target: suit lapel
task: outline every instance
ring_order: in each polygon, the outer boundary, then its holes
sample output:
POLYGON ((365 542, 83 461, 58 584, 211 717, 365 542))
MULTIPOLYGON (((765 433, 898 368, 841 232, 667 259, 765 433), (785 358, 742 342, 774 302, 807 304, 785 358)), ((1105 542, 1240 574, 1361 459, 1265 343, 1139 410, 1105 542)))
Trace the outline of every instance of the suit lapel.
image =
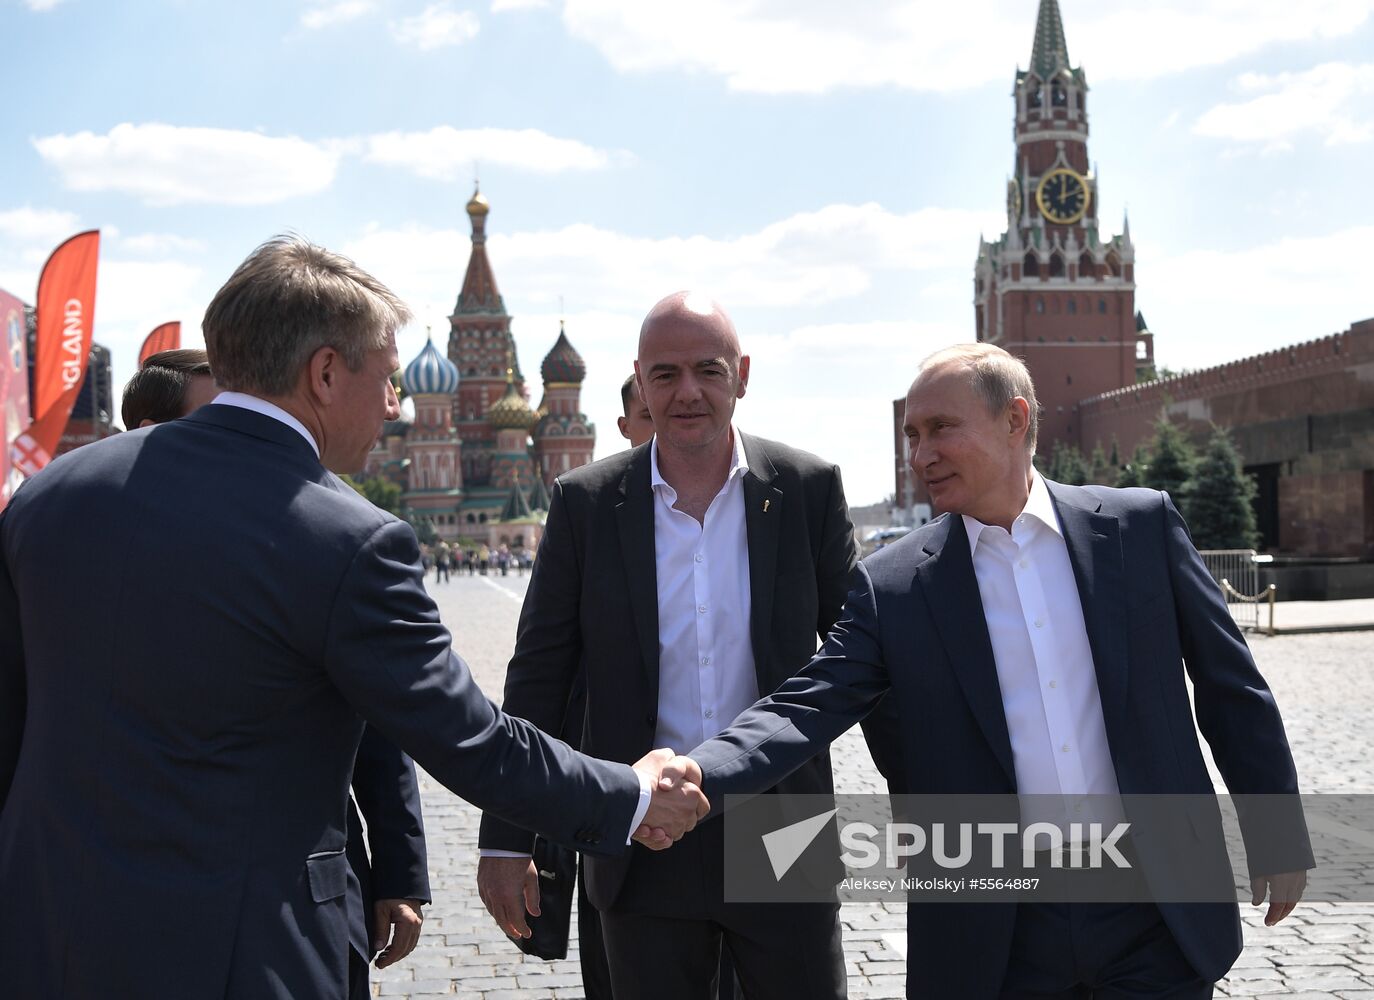
POLYGON ((1101 503, 1086 490, 1045 481, 1061 524, 1079 595, 1105 718, 1110 728, 1112 720, 1122 718, 1126 707, 1128 660, 1121 624, 1126 621, 1124 564, 1121 547, 1119 522, 1115 517, 1100 513, 1101 503))
POLYGON ((773 485, 776 469, 767 454, 750 436, 740 434, 748 470, 743 477, 743 487, 750 581, 750 633, 759 693, 764 694, 776 687, 767 668, 771 658, 771 631, 778 545, 781 531, 783 493, 773 485))
POLYGON ((650 461, 649 446, 642 446, 629 465, 619 487, 621 496, 615 511, 619 534, 620 546, 634 622, 653 705, 657 706, 659 683, 659 633, 653 499, 653 492, 650 483, 650 461))
POLYGON ((942 531, 934 535, 925 547, 930 557, 917 566, 916 573, 954 672, 972 712, 1013 787, 1015 783, 1014 765, 995 662, 962 517, 949 515, 944 519, 942 531))

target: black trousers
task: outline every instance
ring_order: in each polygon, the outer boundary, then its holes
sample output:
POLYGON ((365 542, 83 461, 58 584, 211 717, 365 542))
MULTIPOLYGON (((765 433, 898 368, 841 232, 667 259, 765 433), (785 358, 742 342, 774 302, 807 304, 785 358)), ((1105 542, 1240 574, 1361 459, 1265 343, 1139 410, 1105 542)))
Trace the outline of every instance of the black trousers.
MULTIPOLYGON (((613 1000, 614 996, 603 936, 600 915, 586 895, 585 882, 579 871, 578 886, 579 957, 585 1000, 613 1000)), ((721 948, 716 992, 712 995, 715 1000, 739 1000, 740 996, 729 948, 721 948)))
POLYGON ((601 913, 601 924, 615 1000, 715 1000, 718 988, 727 996, 730 985, 721 983, 722 956, 728 956, 744 1000, 834 1000, 848 996, 837 903, 784 904, 724 903, 722 822, 704 823, 668 851, 655 853, 639 848, 615 905, 601 913))
POLYGON ((605 951, 600 915, 587 896, 582 863, 579 858, 577 914, 579 942, 578 951, 585 996, 585 1000, 613 1000, 610 972, 605 951))
POLYGON ((1002 991, 1002 1000, 1207 1000, 1213 996, 1213 985, 1200 979, 1182 953, 1155 905, 1148 903, 1022 903, 1018 908, 1010 960, 1002 991))
POLYGON ((349 987, 348 996, 349 1000, 368 1000, 371 995, 369 978, 370 972, 370 964, 350 945, 349 952, 349 987))

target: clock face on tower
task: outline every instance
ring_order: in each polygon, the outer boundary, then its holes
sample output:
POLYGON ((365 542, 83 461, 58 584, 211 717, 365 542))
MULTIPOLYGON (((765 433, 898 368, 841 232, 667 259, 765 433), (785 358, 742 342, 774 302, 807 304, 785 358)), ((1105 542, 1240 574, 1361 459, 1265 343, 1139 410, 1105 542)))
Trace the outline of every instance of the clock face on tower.
POLYGON ((1073 224, 1083 218, 1088 208, 1090 193, 1084 178, 1070 168, 1056 168, 1042 177, 1036 189, 1036 199, 1041 213, 1052 223, 1063 225, 1073 224))

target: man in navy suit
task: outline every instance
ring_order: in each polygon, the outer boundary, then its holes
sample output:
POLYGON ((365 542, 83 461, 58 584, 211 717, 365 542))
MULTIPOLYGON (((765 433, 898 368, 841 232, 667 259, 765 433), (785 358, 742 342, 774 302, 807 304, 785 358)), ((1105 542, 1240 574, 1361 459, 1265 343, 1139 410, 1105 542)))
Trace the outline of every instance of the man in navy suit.
POLYGON ((360 470, 385 421, 397 417, 395 332, 410 315, 390 291, 347 259, 294 237, 278 237, 254 251, 216 295, 203 322, 212 368, 225 393, 184 419, 126 433, 62 456, 23 485, 0 516, 0 944, 0 980, 7 994, 36 1000, 134 996, 156 1000, 343 998, 349 981, 345 803, 364 720, 409 753, 434 777, 481 808, 585 852, 622 853, 631 832, 648 846, 665 847, 692 827, 707 803, 693 786, 684 795, 657 780, 670 754, 658 750, 632 765, 592 760, 496 708, 478 689, 425 591, 417 541, 408 525, 370 505, 334 474, 360 470))
MULTIPOLYGON (((385 968, 405 958, 418 943, 425 903, 431 902, 420 795, 413 761, 372 727, 363 732, 354 764, 347 819, 347 855, 353 877, 348 880, 348 904, 350 915, 349 998, 359 1000, 370 996, 368 968, 375 954, 378 968, 385 968)), ((198 349, 176 349, 151 354, 124 388, 120 410, 126 428, 135 429, 182 418, 218 396, 206 351, 198 349)))
MULTIPOLYGON (((1065 486, 1044 480, 1032 467, 1038 417, 1034 389, 1023 364, 999 348, 978 344, 951 348, 926 360, 907 397, 905 419, 911 465, 945 515, 861 562, 843 613, 815 660, 668 771, 697 780, 712 798, 765 789, 859 719, 889 690, 902 724, 888 739, 899 761, 895 792, 1102 796, 1166 793, 1212 796, 1212 786, 1194 727, 1185 674, 1192 680, 1197 723, 1232 794, 1296 794, 1297 780, 1278 709, 1167 493, 1065 486)), ((1242 949, 1235 903, 911 903, 908 907, 909 998, 1207 998, 1242 949)), ((1267 924, 1283 920, 1300 898, 1313 857, 1299 817, 1283 851, 1249 852, 1254 903, 1270 898, 1267 924)), ((1143 873, 1168 870, 1172 860, 1142 835, 1133 844, 1143 873)))

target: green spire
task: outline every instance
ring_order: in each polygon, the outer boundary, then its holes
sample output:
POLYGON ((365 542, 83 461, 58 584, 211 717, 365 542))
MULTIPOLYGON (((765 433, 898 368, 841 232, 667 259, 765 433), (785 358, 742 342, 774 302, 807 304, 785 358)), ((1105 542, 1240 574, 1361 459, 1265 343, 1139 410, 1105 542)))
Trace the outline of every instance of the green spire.
POLYGON ((531 511, 528 503, 520 487, 518 472, 513 473, 511 490, 501 514, 500 521, 512 521, 530 517, 531 511))
POLYGON ((529 493, 529 506, 532 511, 548 511, 550 506, 550 498, 543 481, 543 477, 538 465, 535 466, 534 483, 529 493))
POLYGON ((1068 69, 1070 65, 1060 11, 1057 0, 1040 0, 1035 37, 1031 59, 1031 69, 1042 79, 1049 79, 1058 69, 1068 69))

